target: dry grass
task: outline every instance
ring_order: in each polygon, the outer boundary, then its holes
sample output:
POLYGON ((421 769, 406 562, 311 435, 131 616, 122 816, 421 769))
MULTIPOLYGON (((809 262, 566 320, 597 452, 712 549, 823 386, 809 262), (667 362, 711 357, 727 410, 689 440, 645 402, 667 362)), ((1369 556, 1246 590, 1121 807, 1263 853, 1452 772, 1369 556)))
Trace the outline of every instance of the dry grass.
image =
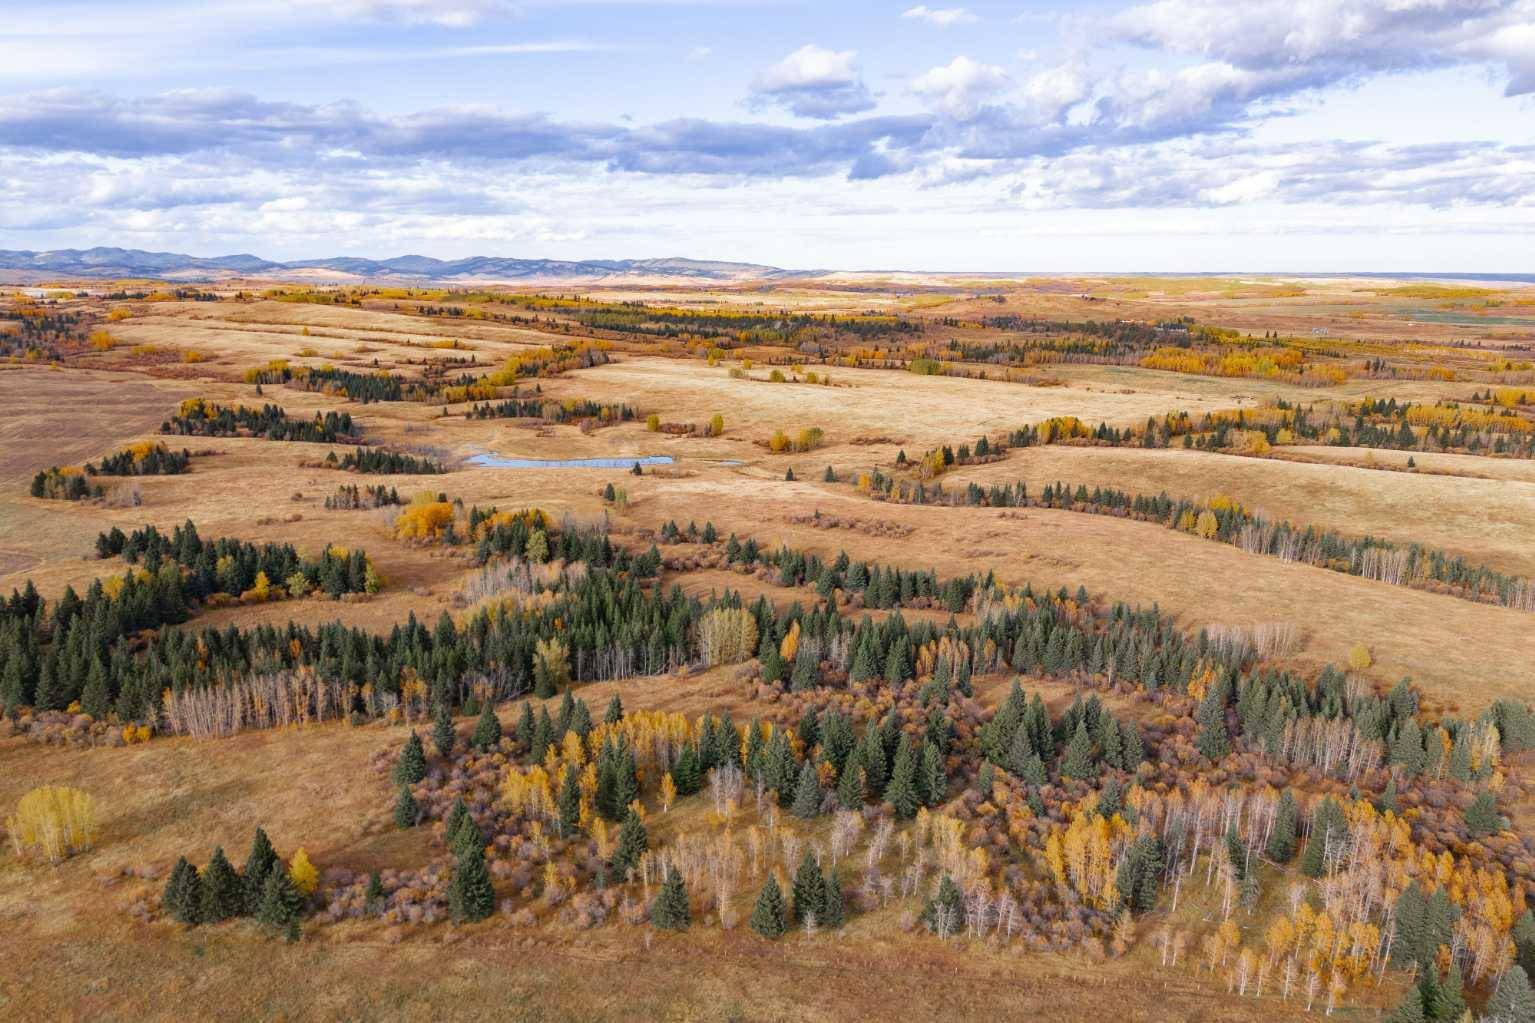
POLYGON ((1052 481, 1111 486, 1134 493, 1202 499, 1226 494, 1266 516, 1331 528, 1347 535, 1372 535, 1441 548, 1505 571, 1535 576, 1535 478, 1527 482, 1391 472, 1333 464, 1309 464, 1176 449, 1080 448, 1053 446, 1018 450, 1003 462, 955 472, 945 483, 951 487, 973 480, 983 485, 1024 479, 1035 493, 1052 481))

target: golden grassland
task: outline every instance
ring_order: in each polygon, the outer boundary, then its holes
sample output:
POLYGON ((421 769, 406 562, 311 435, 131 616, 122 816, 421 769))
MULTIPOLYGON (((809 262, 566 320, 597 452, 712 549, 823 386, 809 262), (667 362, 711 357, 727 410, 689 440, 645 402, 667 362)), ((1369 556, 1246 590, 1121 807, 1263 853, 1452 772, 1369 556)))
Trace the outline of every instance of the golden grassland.
MULTIPOLYGON (((1530 615, 1260 557, 1151 524, 1052 510, 1003 510, 881 504, 821 476, 829 464, 843 477, 876 466, 1059 415, 1132 426, 1165 413, 1369 395, 1421 401, 1468 396, 1468 382, 1351 379, 1331 389, 1098 365, 1047 365, 1051 387, 832 366, 833 387, 730 377, 731 362, 659 357, 623 341, 613 363, 536 382, 545 396, 628 403, 671 424, 726 419, 721 437, 648 433, 642 421, 592 430, 517 420, 466 420, 462 404, 362 403, 275 385, 258 397, 240 372, 271 360, 417 373, 424 359, 473 355, 483 366, 572 335, 494 323, 407 315, 385 300, 354 308, 293 302, 127 303, 131 315, 110 325, 121 344, 64 369, 0 365, 0 595, 32 578, 48 599, 125 565, 93 558, 99 531, 195 522, 203 535, 291 543, 308 553, 332 543, 364 548, 385 579, 384 591, 357 604, 310 600, 218 609, 197 619, 206 625, 340 621, 381 631, 412 613, 430 624, 474 571, 466 556, 395 540, 388 511, 327 511, 323 500, 342 484, 381 484, 509 509, 533 506, 588 521, 610 515, 617 540, 636 545, 667 521, 706 523, 760 541, 954 575, 974 572, 1158 606, 1186 627, 1291 622, 1302 634, 1297 667, 1344 661, 1358 642, 1374 655, 1367 678, 1386 686, 1410 675, 1434 705, 1473 713, 1503 695, 1526 700, 1535 677, 1530 615), (135 508, 31 499, 26 483, 39 468, 89 461, 146 439, 185 397, 244 404, 279 403, 293 416, 346 409, 370 444, 438 456, 454 470, 442 476, 359 476, 317 466, 332 446, 235 438, 164 438, 195 453, 188 475, 134 478, 143 503, 135 508), (462 459, 483 452, 539 458, 672 454, 677 464, 636 478, 620 470, 512 470, 467 467, 462 459), (771 454, 760 442, 811 427, 825 430, 825 447, 808 454, 771 454), (879 527, 818 528, 804 519, 815 510, 879 527), (142 345, 205 355, 194 364, 133 354, 142 345), (626 508, 604 503, 599 491, 610 482, 628 492, 626 508)), ((0 807, 38 784, 77 784, 104 807, 102 844, 54 871, 0 859, 0 918, 7 923, 0 1015, 15 1018, 248 1018, 817 1020, 999 1018, 1102 1019, 1107 1004, 1123 1020, 1285 1019, 1295 1006, 1228 997, 1219 982, 1151 968, 1157 952, 1144 940, 1122 961, 943 943, 903 933, 896 908, 859 916, 839 939, 794 937, 774 945, 710 926, 677 937, 619 925, 590 932, 489 923, 398 938, 381 925, 343 924, 292 947, 260 938, 245 924, 199 931, 137 921, 127 909, 161 885, 120 871, 223 846, 238 863, 261 822, 285 855, 302 843, 318 866, 363 870, 420 863, 426 838, 388 825, 393 790, 371 759, 402 742, 403 729, 338 725, 200 741, 173 738, 117 749, 67 750, 0 738, 0 807)), ((1406 474, 1406 452, 1294 447, 1267 461, 1195 452, 1049 447, 1016 450, 1003 462, 951 472, 944 483, 1057 479, 1199 498, 1225 493, 1270 515, 1444 548, 1513 572, 1535 572, 1535 468, 1512 460, 1420 453, 1406 474)), ((1073 319, 1191 315, 1226 326, 1300 333, 1322 325, 1360 343, 1403 337, 1407 297, 1376 282, 1071 278, 992 282, 951 278, 892 283, 863 279, 716 287, 582 289, 596 299, 815 312, 898 312, 928 318, 928 341, 947 337, 940 320, 1013 312, 1073 319)), ((617 691, 627 707, 753 714, 748 686, 724 671, 590 685, 580 692, 596 712, 617 691)), ((676 578, 688 593, 739 591, 781 602, 808 596, 733 572, 708 569, 676 578)), ((1422 329, 1423 356, 1481 366, 1489 354, 1437 347, 1466 333, 1441 323, 1422 329)), ((1059 711, 1077 692, 1065 683, 1031 682, 1059 711)), ((980 701, 994 706, 1011 679, 977 679, 980 701)), ((1375 1018, 1366 1006, 1337 1011, 1341 1019, 1375 1018)), ((1180 913, 1214 913, 1191 898, 1180 913)))
MULTIPOLYGON (((1055 481, 1117 488, 1137 495, 1162 493, 1197 500, 1226 495, 1263 516, 1333 529, 1347 535, 1371 535, 1406 543, 1420 542, 1514 574, 1535 575, 1535 481, 1471 478, 1240 456, 1194 450, 1048 446, 1020 449, 1001 462, 959 470, 944 478, 949 488, 973 481, 984 486, 1023 479, 1033 491, 1055 481)), ((1404 467, 1407 453, 1381 452, 1404 467)))

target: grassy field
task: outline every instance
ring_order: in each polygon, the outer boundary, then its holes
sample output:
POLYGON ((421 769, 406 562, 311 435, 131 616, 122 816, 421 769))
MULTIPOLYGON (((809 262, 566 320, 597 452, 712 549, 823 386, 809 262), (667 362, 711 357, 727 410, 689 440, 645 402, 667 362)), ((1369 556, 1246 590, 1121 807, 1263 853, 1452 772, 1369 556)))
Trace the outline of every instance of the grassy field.
MULTIPOLYGON (((1373 661, 1353 676, 1382 690, 1411 677, 1428 715, 1477 713, 1499 698, 1527 700, 1535 677, 1530 614, 1253 555, 1162 526, 1061 510, 961 508, 876 502, 848 485, 857 473, 1060 415, 1128 427, 1165 414, 1372 395, 1415 401, 1469 397, 1508 331, 1488 325, 1486 349, 1443 347, 1466 329, 1432 324, 1393 349, 1414 309, 1437 301, 1383 290, 1380 282, 1169 278, 885 279, 849 275, 823 281, 688 288, 583 288, 593 298, 702 310, 898 314, 922 321, 921 342, 996 337, 978 319, 1005 313, 1073 320, 1188 317, 1245 331, 1336 332, 1352 371, 1367 353, 1395 354, 1405 372, 1312 389, 1287 379, 1198 376, 1119 365, 1049 362, 1030 368, 1037 385, 806 363, 834 386, 771 381, 760 358, 744 379, 700 357, 708 342, 605 336, 613 362, 521 383, 522 394, 633 405, 640 420, 612 426, 466 417, 463 403, 352 403, 343 396, 243 383, 244 369, 275 360, 417 376, 430 359, 471 358, 477 374, 533 347, 582 339, 566 320, 557 329, 412 314, 412 302, 369 296, 364 307, 273 301, 123 302, 112 351, 83 348, 63 366, 0 363, 0 596, 32 580, 48 601, 127 566, 93 556, 98 532, 194 522, 203 536, 289 543, 311 555, 332 544, 365 549, 385 585, 367 599, 283 601, 205 611, 194 626, 340 622, 384 634, 401 621, 461 613, 474 549, 396 539, 393 509, 340 511, 323 506, 341 484, 379 484, 508 511, 531 507, 608 528, 614 542, 642 552, 666 523, 713 523, 720 534, 951 576, 974 574, 1156 607, 1184 629, 1278 623, 1296 627, 1300 647, 1276 663, 1311 673, 1365 645, 1373 661), (147 439, 186 397, 231 404, 279 403, 294 417, 347 410, 369 446, 434 457, 445 475, 360 475, 323 467, 332 445, 233 437, 163 438, 193 453, 190 473, 108 482, 139 490, 140 504, 31 498, 29 479, 47 465, 83 464, 147 439), (481 453, 545 459, 671 455, 675 463, 634 476, 622 469, 501 469, 467 464, 481 453), (771 454, 766 440, 817 426, 826 436, 814 452, 771 454), (648 431, 647 413, 670 425, 725 421, 720 437, 648 431), (1459 379, 1426 379, 1425 367, 1443 361, 1459 379)), ((0 808, 39 784, 74 784, 96 795, 105 829, 98 849, 47 869, 0 852, 0 916, 6 926, 0 1017, 164 1020, 170 1018, 636 1020, 1059 1019, 1244 1020, 1301 1018, 1296 1002, 1232 996, 1222 976, 1160 967, 1150 930, 1167 922, 1208 933, 1222 914, 1211 889, 1144 919, 1125 957, 1033 952, 1001 942, 939 942, 912 925, 916 897, 858 914, 844 931, 769 943, 712 919, 679 936, 619 922, 585 931, 557 922, 391 927, 379 920, 310 927, 296 947, 269 940, 248 923, 196 930, 134 914, 139 901, 156 902, 172 862, 220 844, 239 863, 259 822, 286 856, 301 844, 323 871, 418 867, 442 848, 425 830, 399 831, 390 820, 396 790, 375 761, 400 749, 404 728, 370 722, 87 749, 0 737, 0 808)), ((1201 499, 1224 494, 1269 516, 1440 548, 1509 572, 1535 576, 1535 469, 1530 461, 1421 453, 1356 449, 1290 446, 1268 460, 1194 451, 1041 446, 945 475, 944 486, 1027 480, 1031 493, 1056 480, 1201 499)), ((584 685, 579 692, 596 714, 617 693, 627 708, 734 714, 740 724, 802 694, 759 691, 738 666, 584 685)), ((814 603, 814 593, 723 567, 666 573, 688 595, 814 603)), ((1100 695, 1112 713, 1159 728, 1183 711, 1121 685, 1100 695)), ((1355 987, 1334 1017, 1371 1020, 1401 992, 1402 977, 1389 972, 1383 988, 1355 987)), ((1058 716, 1083 692, 1079 678, 1027 679, 1058 716)), ((977 701, 989 711, 1007 696, 1011 673, 977 677, 977 701)), ((1529 796, 1515 773, 1497 782, 1522 828, 1529 796)), ((1283 877, 1265 873, 1264 914, 1285 902, 1283 877)), ((906 608, 905 620, 945 624, 948 611, 906 608)), ((674 837, 679 818, 656 813, 656 840, 674 837)), ((770 349, 785 373, 801 349, 770 349)), ((489 310, 528 315, 527 305, 490 301, 489 310)))

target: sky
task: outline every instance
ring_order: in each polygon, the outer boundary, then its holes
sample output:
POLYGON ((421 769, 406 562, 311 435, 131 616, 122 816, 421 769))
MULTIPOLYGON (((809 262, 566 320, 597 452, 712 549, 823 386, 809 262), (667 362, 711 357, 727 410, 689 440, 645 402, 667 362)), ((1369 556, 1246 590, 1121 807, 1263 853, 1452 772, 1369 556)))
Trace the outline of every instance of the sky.
POLYGON ((1535 272, 1535 0, 1151 0, 1147 2, 907 2, 735 0, 8 0, 0 24, 0 249, 44 249, 109 245, 212 256, 245 251, 272 259, 404 255, 601 259, 689 256, 808 269, 1027 272, 1031 271, 1535 272))

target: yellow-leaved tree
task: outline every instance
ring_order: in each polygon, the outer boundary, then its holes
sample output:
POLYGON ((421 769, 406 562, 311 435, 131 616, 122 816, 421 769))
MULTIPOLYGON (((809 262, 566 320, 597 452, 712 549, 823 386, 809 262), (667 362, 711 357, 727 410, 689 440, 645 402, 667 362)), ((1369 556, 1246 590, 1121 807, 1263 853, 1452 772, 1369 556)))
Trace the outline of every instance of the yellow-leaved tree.
POLYGON ((66 786, 43 786, 27 792, 19 802, 15 815, 7 817, 6 828, 17 856, 38 855, 55 864, 75 853, 90 849, 99 835, 94 798, 84 791, 66 786))
POLYGON ((319 883, 319 872, 309 859, 305 850, 301 847, 294 854, 289 863, 288 874, 295 887, 306 897, 314 893, 319 883))

